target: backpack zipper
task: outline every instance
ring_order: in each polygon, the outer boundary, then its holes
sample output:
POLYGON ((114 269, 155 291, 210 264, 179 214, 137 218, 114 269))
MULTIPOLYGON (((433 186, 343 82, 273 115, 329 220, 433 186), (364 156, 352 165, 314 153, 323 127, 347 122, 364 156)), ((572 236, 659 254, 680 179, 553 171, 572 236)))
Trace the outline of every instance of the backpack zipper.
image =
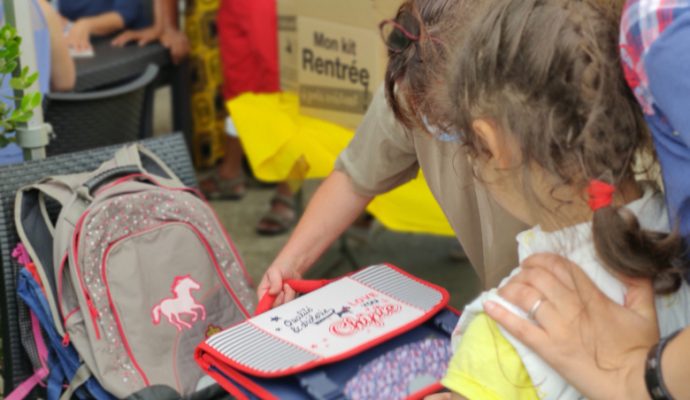
POLYGON ((80 232, 84 221, 89 211, 83 213, 83 214, 78 221, 74 229, 72 245, 72 249, 75 271, 77 275, 81 291, 86 301, 97 341, 101 339, 100 331, 98 327, 97 319, 99 319, 98 312, 88 291, 85 284, 79 267, 78 256, 78 244, 80 236, 80 232))

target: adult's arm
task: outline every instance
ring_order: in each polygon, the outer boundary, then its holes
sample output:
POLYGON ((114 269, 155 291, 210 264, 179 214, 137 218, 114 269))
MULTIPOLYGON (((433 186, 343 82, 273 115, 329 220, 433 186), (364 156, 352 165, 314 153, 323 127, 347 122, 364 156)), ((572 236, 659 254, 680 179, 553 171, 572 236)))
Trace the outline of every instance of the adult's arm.
POLYGON ((373 197, 359 195, 355 190, 349 177, 341 171, 333 171, 316 191, 304 213, 287 243, 265 273, 258 287, 259 297, 267 291, 273 295, 279 295, 275 304, 279 304, 294 299, 295 293, 287 286, 283 287, 284 279, 297 278, 306 272, 321 255, 360 214, 373 197))
POLYGON ((178 20, 179 16, 178 4, 177 0, 155 0, 154 5, 154 21, 153 25, 142 29, 132 30, 128 30, 115 37, 111 43, 114 46, 120 47, 125 45, 130 42, 137 42, 139 46, 144 46, 149 43, 154 41, 159 40, 163 46, 169 49, 174 63, 178 63, 187 56, 190 50, 189 42, 187 37, 179 28, 178 20))
MULTIPOLYGON (((615 303, 602 293, 578 266, 556 255, 540 254, 525 260, 522 272, 514 277, 508 284, 499 290, 502 297, 528 311, 540 298, 542 302, 535 315, 536 323, 523 319, 494 303, 486 303, 485 312, 509 332, 537 353, 589 399, 649 399, 644 381, 644 365, 648 351, 659 339, 653 290, 650 282, 639 280, 625 282, 629 287, 624 307, 615 303)), ((690 357, 690 330, 686 329, 670 343, 663 354, 662 367, 665 382, 674 398, 690 398, 690 388, 688 384, 687 361, 690 357)))
POLYGON ((258 295, 263 295, 268 289, 270 294, 277 295, 276 305, 294 298, 294 293, 282 283, 284 279, 298 277, 308 270, 317 259, 358 216, 375 195, 385 192, 415 177, 418 171, 418 164, 411 134, 405 130, 396 122, 385 98, 382 87, 376 93, 368 110, 354 138, 348 146, 340 155, 336 163, 336 169, 324 182, 315 194, 303 216, 285 247, 265 273, 258 287, 258 295))
POLYGON ((46 21, 50 36, 51 59, 50 84, 51 91, 69 91, 73 89, 76 81, 76 70, 74 62, 69 53, 66 41, 64 37, 61 18, 51 5, 45 0, 39 0, 39 5, 46 21))
POLYGON ((67 37, 67 41, 69 46, 77 50, 84 50, 91 47, 90 40, 90 35, 106 35, 119 30, 125 27, 125 20, 120 12, 112 11, 95 16, 81 18, 75 21, 69 30, 67 37))
POLYGON ((190 46, 189 41, 185 33, 179 30, 179 17, 178 0, 159 0, 162 4, 162 34, 160 38, 161 44, 170 50, 171 55, 173 62, 177 64, 187 56, 190 51, 190 46))

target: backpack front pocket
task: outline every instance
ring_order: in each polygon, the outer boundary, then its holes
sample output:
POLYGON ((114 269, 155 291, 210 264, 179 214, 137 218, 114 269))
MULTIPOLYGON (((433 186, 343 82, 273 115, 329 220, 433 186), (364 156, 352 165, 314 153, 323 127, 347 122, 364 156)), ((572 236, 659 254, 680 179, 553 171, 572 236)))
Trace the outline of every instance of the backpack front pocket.
POLYGON ((107 341, 114 335, 119 335, 136 371, 145 382, 163 382, 183 393, 191 391, 203 374, 193 361, 193 353, 195 345, 219 330, 244 319, 239 302, 229 287, 207 240, 193 225, 182 222, 169 222, 126 236, 111 244, 104 254, 101 273, 112 315, 100 315, 104 336, 107 341))

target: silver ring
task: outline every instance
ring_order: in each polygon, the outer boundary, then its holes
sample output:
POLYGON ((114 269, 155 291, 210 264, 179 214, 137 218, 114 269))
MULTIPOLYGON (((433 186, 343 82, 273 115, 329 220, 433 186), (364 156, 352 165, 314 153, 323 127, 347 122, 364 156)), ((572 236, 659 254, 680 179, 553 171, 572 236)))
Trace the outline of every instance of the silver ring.
POLYGON ((535 317, 536 313, 543 302, 543 299, 539 298, 533 305, 530 309, 527 314, 528 319, 535 321, 535 317))

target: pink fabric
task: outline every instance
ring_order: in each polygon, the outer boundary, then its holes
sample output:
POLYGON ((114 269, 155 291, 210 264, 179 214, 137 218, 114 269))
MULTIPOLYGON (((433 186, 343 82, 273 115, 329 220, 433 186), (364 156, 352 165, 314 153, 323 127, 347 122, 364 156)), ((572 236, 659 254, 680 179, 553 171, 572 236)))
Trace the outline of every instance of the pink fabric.
POLYGON ((34 338, 40 361, 41 361, 42 367, 35 371, 33 375, 18 386, 6 397, 6 400, 20 400, 26 398, 36 386, 42 382, 48 375, 49 371, 46 365, 48 357, 48 351, 42 336, 38 319, 32 311, 31 314, 32 329, 34 338))

